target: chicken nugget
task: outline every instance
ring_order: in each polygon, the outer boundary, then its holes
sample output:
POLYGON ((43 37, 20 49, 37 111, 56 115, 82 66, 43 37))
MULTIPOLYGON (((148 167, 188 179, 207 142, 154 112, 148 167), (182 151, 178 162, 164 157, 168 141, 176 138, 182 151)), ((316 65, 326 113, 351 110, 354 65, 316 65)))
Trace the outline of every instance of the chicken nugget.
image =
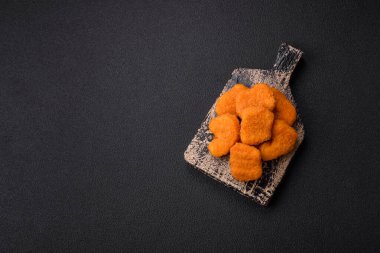
POLYGON ((231 147, 231 143, 230 142, 220 138, 215 138, 209 143, 208 148, 209 152, 215 157, 220 157, 225 155, 228 154, 229 151, 231 147))
POLYGON ((275 105, 275 99, 272 91, 268 85, 263 83, 260 83, 253 86, 253 87, 246 91, 241 92, 237 95, 236 100, 236 110, 237 114, 241 117, 241 115, 244 109, 251 106, 261 106, 266 108, 271 111, 274 109, 275 105))
POLYGON ((256 148, 245 144, 240 143, 236 143, 230 150, 230 168, 232 176, 237 180, 242 181, 247 181, 256 180, 261 177, 262 173, 262 167, 260 151, 256 148))
POLYGON ((275 88, 272 87, 271 89, 274 95, 276 101, 276 105, 274 109, 275 119, 279 119, 284 121, 290 126, 292 126, 296 119, 297 113, 296 115, 296 110, 292 103, 290 102, 284 94, 275 88))
POLYGON ((288 125, 285 121, 281 120, 275 120, 273 125, 272 132, 272 138, 270 141, 262 143, 259 147, 263 161, 266 161, 275 159, 290 152, 294 149, 297 139, 298 135, 294 128, 288 125))
POLYGON ((210 131, 214 134, 214 139, 210 143, 208 147, 209 151, 213 156, 218 157, 228 154, 230 148, 238 141, 240 128, 239 122, 238 118, 234 115, 230 114, 224 114, 215 118, 210 121, 209 126, 210 131))
POLYGON ((242 117, 240 133, 241 142, 245 144, 252 145, 257 145, 261 143, 270 139, 272 134, 272 127, 274 119, 274 114, 269 110, 263 107, 252 106, 244 109, 242 113, 242 117))
POLYGON ((228 113, 232 114, 236 114, 236 98, 237 94, 241 92, 249 89, 249 88, 242 84, 235 84, 234 87, 225 93, 217 100, 216 105, 215 112, 216 110, 217 115, 220 115, 228 113))

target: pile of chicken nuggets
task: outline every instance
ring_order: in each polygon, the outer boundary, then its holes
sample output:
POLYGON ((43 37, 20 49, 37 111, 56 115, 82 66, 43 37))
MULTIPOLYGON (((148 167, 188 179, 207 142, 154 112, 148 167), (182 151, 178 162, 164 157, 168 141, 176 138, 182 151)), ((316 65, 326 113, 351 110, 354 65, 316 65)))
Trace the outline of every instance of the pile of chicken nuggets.
POLYGON ((292 103, 278 90, 264 83, 259 83, 249 88, 242 84, 237 84, 231 89, 225 93, 217 100, 215 109, 217 116, 210 121, 209 129, 215 135, 208 147, 211 154, 216 157, 220 157, 230 153, 230 168, 232 176, 237 180, 242 181, 258 180, 262 175, 262 161, 267 161, 275 159, 290 152, 294 149, 297 138, 297 133, 292 126, 296 119, 296 110, 292 103))

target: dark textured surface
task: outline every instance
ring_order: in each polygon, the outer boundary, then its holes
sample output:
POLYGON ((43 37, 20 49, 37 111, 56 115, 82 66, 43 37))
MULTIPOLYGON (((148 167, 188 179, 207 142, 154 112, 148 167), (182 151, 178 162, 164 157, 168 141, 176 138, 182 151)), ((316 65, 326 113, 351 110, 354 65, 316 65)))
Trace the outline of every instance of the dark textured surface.
POLYGON ((71 1, 0 1, 0 252, 104 252, 182 250, 193 251, 206 250, 270 252, 376 252, 380 246, 379 192, 380 166, 379 78, 380 10, 378 1, 285 1, 225 1, 220 3, 163 1, 71 1), (197 128, 233 70, 238 67, 271 68, 278 44, 284 41, 306 52, 290 83, 307 132, 304 141, 268 208, 262 208, 203 175, 184 163, 183 153, 197 128))

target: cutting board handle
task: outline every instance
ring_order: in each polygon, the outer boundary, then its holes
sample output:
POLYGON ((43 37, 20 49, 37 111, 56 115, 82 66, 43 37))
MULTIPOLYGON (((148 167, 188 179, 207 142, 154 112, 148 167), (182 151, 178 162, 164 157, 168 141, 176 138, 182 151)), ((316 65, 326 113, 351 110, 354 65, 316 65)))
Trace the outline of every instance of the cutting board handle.
POLYGON ((303 53, 302 51, 289 45, 285 43, 282 43, 279 48, 275 63, 272 69, 283 72, 287 72, 289 74, 289 78, 295 68, 301 57, 303 53))

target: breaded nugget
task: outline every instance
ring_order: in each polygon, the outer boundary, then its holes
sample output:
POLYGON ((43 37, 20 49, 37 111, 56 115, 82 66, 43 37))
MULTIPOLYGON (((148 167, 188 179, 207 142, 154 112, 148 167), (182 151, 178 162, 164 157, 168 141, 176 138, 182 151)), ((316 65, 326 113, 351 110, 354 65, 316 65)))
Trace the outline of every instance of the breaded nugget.
POLYGON ((244 144, 240 143, 236 143, 230 150, 230 168, 232 176, 237 180, 242 181, 247 181, 256 180, 261 177, 262 173, 262 166, 260 153, 258 149, 254 147, 244 144))
POLYGON ((259 147, 263 161, 266 161, 275 159, 290 152, 294 149, 298 136, 296 131, 283 120, 275 120, 273 125, 272 132, 272 138, 270 141, 262 143, 259 147))
POLYGON ((275 99, 272 91, 268 85, 263 83, 260 83, 255 85, 251 88, 245 91, 238 93, 237 97, 236 98, 236 111, 240 118, 244 109, 251 106, 261 106, 266 108, 271 111, 274 109, 275 105, 275 99))
POLYGON ((269 110, 263 107, 252 106, 244 109, 242 113, 242 117, 240 133, 240 138, 242 143, 250 145, 257 145, 265 141, 267 141, 271 138, 273 121, 274 121, 274 114, 269 110))
POLYGON ((248 90, 249 88, 242 84, 237 84, 235 85, 234 85, 232 89, 231 89, 225 93, 217 100, 216 105, 215 112, 216 110, 217 115, 220 115, 228 113, 232 114, 236 114, 236 95, 242 91, 248 90))
POLYGON ((208 148, 209 152, 215 157, 220 157, 225 155, 228 154, 229 150, 231 147, 231 143, 227 141, 224 139, 219 138, 215 138, 209 143, 208 148))
POLYGON ((228 114, 224 114, 211 119, 209 126, 210 131, 214 134, 215 137, 225 139, 232 139, 236 141, 238 137, 240 128, 239 121, 236 115, 228 114))
POLYGON ((275 88, 272 87, 271 89, 273 92, 276 101, 276 105, 274 110, 275 118, 277 119, 284 120, 288 125, 292 126, 296 119, 296 110, 292 103, 288 100, 284 94, 275 88))
POLYGON ((213 156, 218 157, 228 154, 230 148, 236 143, 239 138, 240 127, 238 118, 234 115, 230 114, 224 114, 214 118, 210 121, 209 126, 210 131, 214 134, 214 138, 209 144, 208 148, 210 152, 213 156))

